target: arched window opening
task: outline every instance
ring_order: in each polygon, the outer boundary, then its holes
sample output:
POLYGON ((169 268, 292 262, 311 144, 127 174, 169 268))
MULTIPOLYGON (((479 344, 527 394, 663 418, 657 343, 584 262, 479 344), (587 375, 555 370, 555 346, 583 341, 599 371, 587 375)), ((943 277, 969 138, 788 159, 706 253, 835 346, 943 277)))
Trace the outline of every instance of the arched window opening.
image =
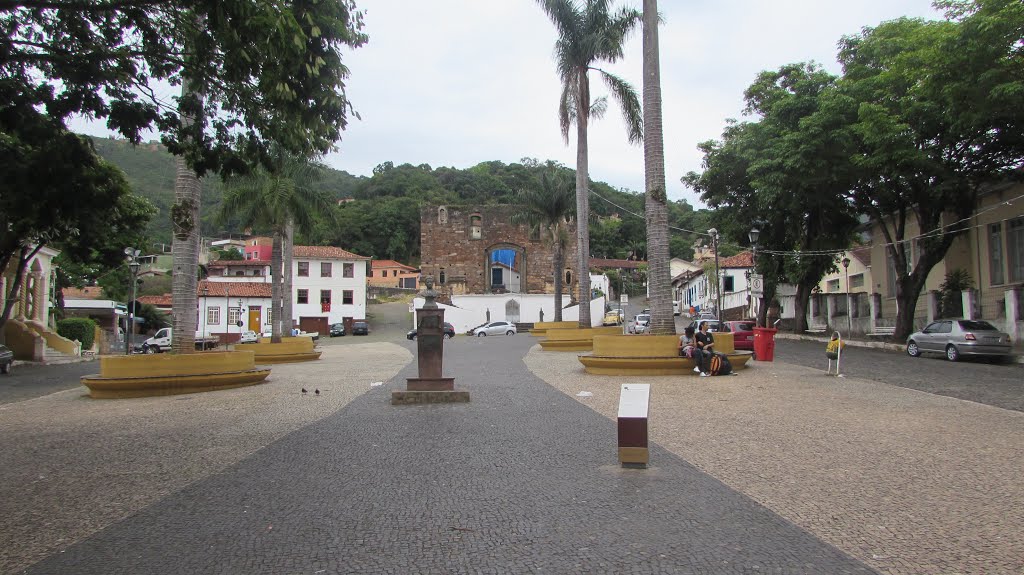
POLYGON ((470 215, 470 239, 481 239, 482 235, 482 219, 481 215, 477 214, 470 215))
POLYGON ((438 224, 448 224, 448 213, 446 207, 438 207, 438 224))

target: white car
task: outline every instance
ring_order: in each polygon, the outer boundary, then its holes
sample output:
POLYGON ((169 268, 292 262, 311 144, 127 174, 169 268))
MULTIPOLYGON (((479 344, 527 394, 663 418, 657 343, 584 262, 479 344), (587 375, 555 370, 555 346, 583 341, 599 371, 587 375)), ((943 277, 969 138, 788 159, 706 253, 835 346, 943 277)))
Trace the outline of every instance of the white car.
POLYGON ((638 334, 646 332, 650 322, 651 316, 648 314, 640 314, 635 317, 634 323, 632 327, 632 331, 634 334, 638 334))
POLYGON ((238 342, 242 344, 247 343, 256 343, 260 337, 258 333, 250 330, 242 333, 238 342))
POLYGON ((480 337, 491 335, 499 335, 503 334, 509 336, 514 335, 518 332, 515 324, 505 321, 495 321, 483 325, 473 329, 471 334, 480 337))

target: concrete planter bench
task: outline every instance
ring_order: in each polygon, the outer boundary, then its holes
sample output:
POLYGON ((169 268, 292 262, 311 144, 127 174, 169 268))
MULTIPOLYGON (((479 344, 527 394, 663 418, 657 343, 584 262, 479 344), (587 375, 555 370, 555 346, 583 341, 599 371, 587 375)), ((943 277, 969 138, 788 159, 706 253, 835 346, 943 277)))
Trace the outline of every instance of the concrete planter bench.
POLYGON ((568 329, 578 329, 580 324, 576 321, 563 321, 559 322, 535 322, 529 333, 534 336, 545 336, 549 330, 568 329))
POLYGON ((263 342, 255 343, 237 344, 235 350, 252 351, 255 355, 255 364, 260 365, 310 361, 319 359, 322 352, 314 350, 314 341, 309 337, 298 336, 300 337, 282 337, 280 343, 263 342))
POLYGON ((595 336, 622 334, 622 327, 612 326, 604 327, 578 329, 555 329, 547 332, 547 338, 539 342, 545 351, 583 351, 592 349, 595 336))
POLYGON ((100 374, 84 376, 80 380, 90 391, 90 396, 99 399, 144 397, 194 393, 252 385, 263 382, 270 373, 270 369, 256 369, 253 352, 234 351, 230 352, 206 352, 180 355, 168 354, 121 356, 101 356, 100 361, 100 374))
MULTIPOLYGON (((692 359, 678 356, 679 337, 675 335, 598 335, 593 338, 593 353, 589 355, 581 355, 578 359, 584 365, 586 373, 606 375, 698 375, 693 370, 695 363, 692 359)), ((731 333, 716 333, 714 336, 716 341, 715 350, 728 356, 734 370, 743 369, 752 357, 752 353, 747 351, 736 351, 731 333)))

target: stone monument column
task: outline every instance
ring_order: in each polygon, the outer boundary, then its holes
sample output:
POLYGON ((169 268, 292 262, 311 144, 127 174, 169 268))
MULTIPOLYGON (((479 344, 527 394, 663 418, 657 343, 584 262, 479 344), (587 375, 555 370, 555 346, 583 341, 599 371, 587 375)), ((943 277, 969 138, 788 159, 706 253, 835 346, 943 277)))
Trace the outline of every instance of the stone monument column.
POLYGON ((426 289, 423 294, 426 301, 423 307, 416 310, 417 324, 417 351, 418 377, 408 378, 406 391, 392 391, 392 404, 469 402, 469 391, 456 391, 454 384, 454 378, 442 376, 444 337, 443 339, 444 309, 437 306, 435 299, 438 294, 433 289, 433 278, 428 276, 425 280, 426 289))

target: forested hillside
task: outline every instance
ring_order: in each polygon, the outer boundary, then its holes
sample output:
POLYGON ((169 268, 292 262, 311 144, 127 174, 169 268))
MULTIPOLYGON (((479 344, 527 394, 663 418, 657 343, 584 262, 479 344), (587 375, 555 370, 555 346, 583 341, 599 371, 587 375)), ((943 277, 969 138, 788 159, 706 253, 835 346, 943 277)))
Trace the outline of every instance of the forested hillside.
MULTIPOLYGON (((539 175, 546 170, 572 170, 559 164, 526 158, 519 163, 485 162, 467 169, 404 164, 397 166, 387 161, 375 168, 372 178, 360 177, 332 169, 327 170, 319 186, 334 200, 348 199, 333 208, 335 218, 322 217, 311 231, 297 235, 297 243, 339 246, 359 254, 381 259, 393 259, 415 265, 419 263, 419 209, 424 204, 514 204, 517 190, 536 185, 539 175)), ((126 142, 96 138, 95 142, 98 153, 125 171, 135 193, 148 198, 160 211, 150 224, 148 231, 152 242, 170 243, 170 227, 167 212, 173 200, 174 158, 156 143, 134 147, 126 142)), ((594 257, 623 258, 635 253, 640 258, 646 257, 643 194, 613 188, 604 182, 592 182, 591 208, 595 217, 591 227, 591 250, 594 257)), ((216 178, 203 178, 203 236, 220 236, 243 231, 215 225, 213 219, 222 197, 222 183, 216 178)), ((670 203, 670 225, 678 228, 702 230, 708 228, 710 211, 696 211, 685 201, 670 203)), ((693 235, 672 230, 670 255, 689 258, 692 254, 693 235)))

